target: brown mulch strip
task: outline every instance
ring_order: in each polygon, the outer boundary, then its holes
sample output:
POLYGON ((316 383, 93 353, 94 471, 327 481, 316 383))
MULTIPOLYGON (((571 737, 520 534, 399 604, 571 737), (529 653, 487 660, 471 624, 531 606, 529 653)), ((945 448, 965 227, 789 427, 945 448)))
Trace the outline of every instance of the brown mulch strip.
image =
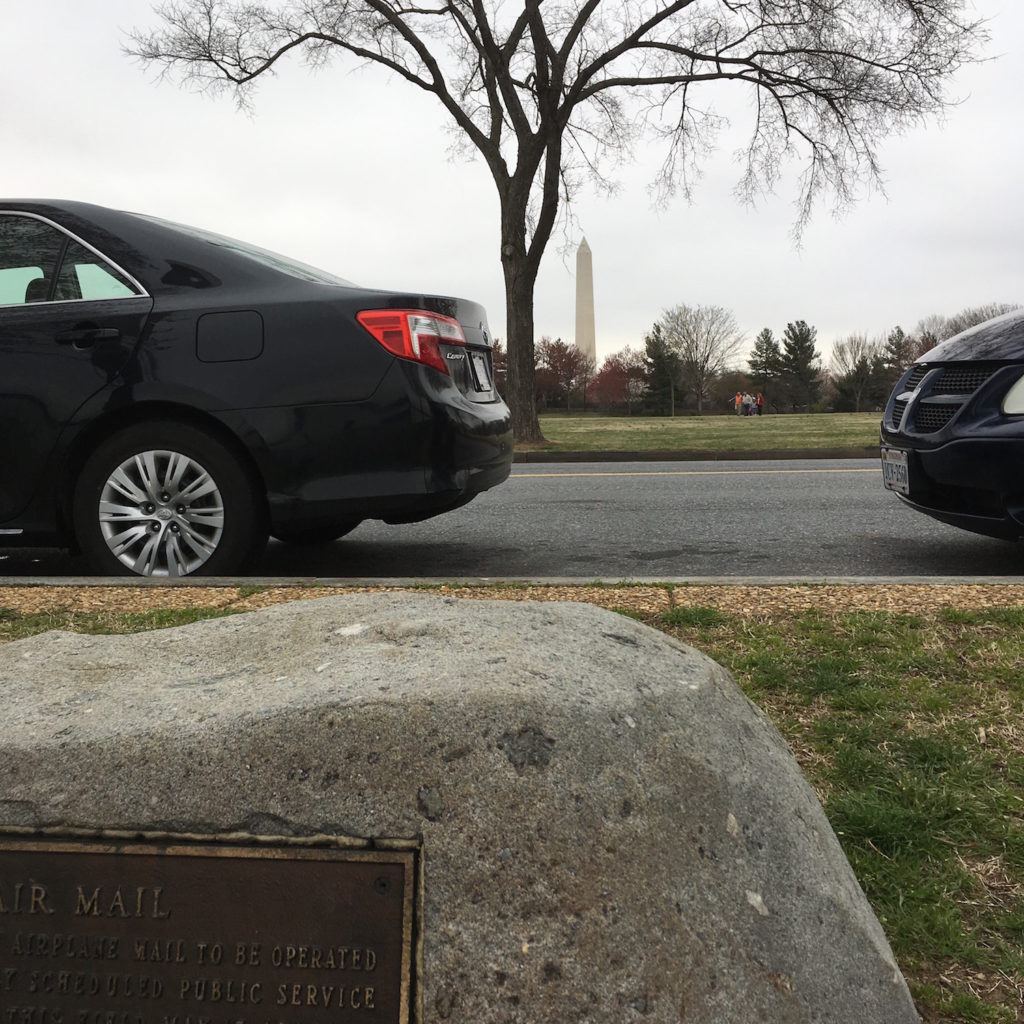
MULTIPOLYGON (((946 606, 967 610, 1024 605, 1024 586, 1013 584, 888 584, 734 585, 597 586, 590 584, 550 586, 443 586, 426 592, 472 599, 496 600, 576 601, 652 615, 678 607, 708 606, 744 617, 769 617, 775 614, 816 609, 830 614, 856 610, 929 615, 946 606)), ((197 608, 253 610, 284 602, 357 592, 392 592, 413 589, 399 586, 281 586, 256 590, 235 587, 71 586, 0 586, 0 607, 16 614, 118 612, 197 608)))

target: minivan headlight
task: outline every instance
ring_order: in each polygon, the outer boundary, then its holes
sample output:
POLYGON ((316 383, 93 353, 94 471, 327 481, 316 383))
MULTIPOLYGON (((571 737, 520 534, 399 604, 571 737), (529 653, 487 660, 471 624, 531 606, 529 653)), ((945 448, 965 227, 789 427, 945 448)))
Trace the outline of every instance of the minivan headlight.
POLYGON ((1007 391, 1002 403, 1002 413, 1009 415, 1024 415, 1024 375, 1007 391))

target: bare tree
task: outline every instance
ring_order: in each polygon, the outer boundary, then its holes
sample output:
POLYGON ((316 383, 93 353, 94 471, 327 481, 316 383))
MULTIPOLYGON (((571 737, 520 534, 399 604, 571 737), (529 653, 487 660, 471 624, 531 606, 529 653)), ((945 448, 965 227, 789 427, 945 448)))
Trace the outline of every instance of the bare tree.
POLYGON ((870 339, 864 334, 852 334, 833 344, 831 366, 834 376, 843 376, 851 372, 860 362, 870 362, 883 356, 884 342, 878 339, 870 339))
POLYGON ((974 307, 968 307, 951 316, 946 316, 939 314, 931 314, 919 321, 915 333, 921 340, 920 355, 937 344, 965 330, 993 318, 1020 308, 1020 303, 1003 303, 992 302, 974 307))
POLYGON ((951 336, 983 322, 1020 308, 1020 303, 999 303, 993 302, 974 307, 969 307, 950 317, 947 326, 951 336))
POLYGON ((952 335, 948 328, 948 318, 940 314, 929 314, 918 322, 915 332, 915 336, 918 340, 917 345, 917 357, 921 354, 952 335))
POLYGON ((840 397, 853 407, 853 411, 860 412, 863 405, 877 403, 880 392, 886 389, 885 366, 885 341, 881 339, 869 339, 865 334, 854 334, 834 344, 831 363, 833 382, 840 397))
POLYGON ((1020 308, 1020 302, 987 302, 982 306, 970 306, 950 316, 943 316, 937 313, 925 317, 918 327, 918 333, 923 336, 927 335, 936 344, 979 324, 983 324, 989 319, 1020 308))
POLYGON ((878 148, 884 138, 945 109, 949 80, 987 38, 982 23, 967 14, 965 0, 522 0, 522 6, 478 0, 168 0, 156 8, 162 28, 134 32, 128 53, 201 86, 234 88, 243 104, 252 83, 293 52, 319 67, 333 54, 382 66, 413 86, 436 96, 449 116, 458 142, 481 156, 493 177, 500 199, 500 253, 507 306, 508 390, 516 435, 523 440, 541 439, 533 398, 534 356, 533 290, 542 256, 560 212, 587 178, 606 185, 609 166, 632 155, 643 133, 665 143, 665 157, 654 190, 663 199, 679 189, 688 198, 699 159, 713 145, 721 120, 712 113, 705 92, 712 83, 733 83, 749 90, 752 111, 738 195, 750 201, 777 183, 783 163, 794 156, 802 162, 796 225, 803 225, 820 193, 831 192, 842 206, 868 181, 880 183, 878 148))
POLYGON ((664 311, 660 322, 666 342, 678 356, 680 382, 696 396, 698 412, 702 412, 711 381, 728 367, 744 341, 731 311, 719 306, 694 306, 680 305, 664 311))

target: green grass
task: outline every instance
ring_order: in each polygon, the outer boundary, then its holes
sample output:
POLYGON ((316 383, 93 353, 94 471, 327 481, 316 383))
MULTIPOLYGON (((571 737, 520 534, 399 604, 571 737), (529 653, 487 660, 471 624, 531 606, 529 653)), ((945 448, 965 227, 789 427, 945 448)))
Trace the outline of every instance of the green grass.
MULTIPOLYGON (((1024 987, 1024 608, 1006 608, 975 612, 944 608, 939 614, 897 615, 881 612, 778 612, 747 620, 718 607, 689 606, 645 618, 625 601, 621 611, 701 649, 730 670, 751 699, 764 709, 787 739, 816 791, 860 882, 879 917, 925 1021, 957 1024, 1018 1021, 1024 987)), ((20 614, 0 607, 0 643, 55 628, 101 633, 154 629, 230 613, 226 608, 179 611, 20 614)))
POLYGON ((0 643, 21 639, 51 630, 64 630, 89 634, 128 634, 172 627, 237 613, 235 609, 203 607, 173 610, 164 609, 141 612, 107 611, 86 613, 82 612, 55 611, 32 614, 18 614, 9 609, 0 607, 0 643))
POLYGON ((702 649, 731 670, 750 697, 766 710, 794 748, 890 941, 925 1020, 947 1022, 1018 1021, 1024 965, 1024 609, 1006 609, 977 613, 947 611, 933 619, 877 613, 779 615, 769 623, 743 621, 713 608, 685 608, 659 616, 653 625, 702 649))
POLYGON ((878 445, 879 413, 847 414, 820 414, 766 415, 761 417, 713 416, 657 417, 618 417, 558 414, 542 415, 540 421, 542 432, 549 443, 545 451, 723 451, 788 450, 807 448, 866 447, 878 445))

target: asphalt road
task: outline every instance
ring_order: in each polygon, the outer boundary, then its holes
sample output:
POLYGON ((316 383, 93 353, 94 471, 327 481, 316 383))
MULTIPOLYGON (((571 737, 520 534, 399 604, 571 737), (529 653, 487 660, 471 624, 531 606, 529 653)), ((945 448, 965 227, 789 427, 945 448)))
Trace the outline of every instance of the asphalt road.
MULTIPOLYGON (((769 577, 999 577, 1024 575, 1024 546, 979 537, 945 526, 908 509, 882 487, 880 469, 874 460, 835 461, 643 463, 516 465, 509 481, 459 510, 422 523, 395 527, 367 521, 345 539, 319 548, 298 548, 272 542, 251 575, 265 577, 476 579, 491 578, 661 579, 726 577, 738 580, 769 577)), ((0 577, 77 576, 86 572, 81 562, 57 551, 0 549, 0 577)))

